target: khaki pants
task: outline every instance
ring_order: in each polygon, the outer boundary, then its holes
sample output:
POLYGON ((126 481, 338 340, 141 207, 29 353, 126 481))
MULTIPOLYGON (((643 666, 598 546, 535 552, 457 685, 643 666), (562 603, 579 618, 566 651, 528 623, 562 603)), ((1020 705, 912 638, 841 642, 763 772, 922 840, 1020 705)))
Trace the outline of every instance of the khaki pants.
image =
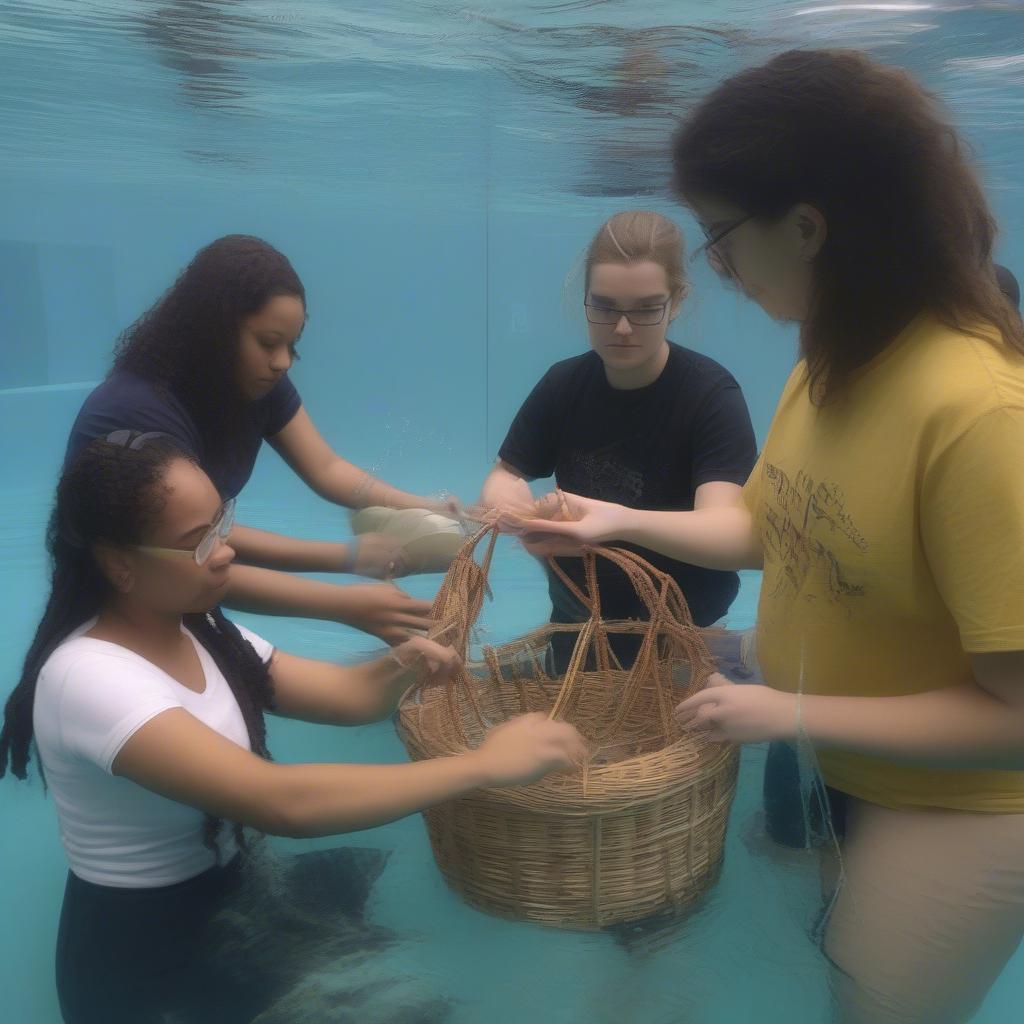
MULTIPOLYGON (((959 1024, 969 1021, 1024 936, 1024 814, 988 814, 948 810, 895 811, 849 797, 846 836, 841 845, 845 881, 838 894, 824 936, 823 948, 834 967, 832 982, 840 1024, 959 1024)), ((836 874, 835 856, 826 855, 823 883, 828 890, 836 874)))
MULTIPOLYGON (((845 876, 825 932, 823 947, 834 968, 832 982, 839 1024, 962 1024, 970 1020, 1024 936, 1024 814, 987 814, 948 810, 894 811, 847 795, 844 799, 846 832, 840 847, 845 876)), ((740 662, 749 673, 759 676, 754 629, 740 637, 740 662)), ((835 854, 824 848, 823 889, 832 894, 839 872, 835 854)))

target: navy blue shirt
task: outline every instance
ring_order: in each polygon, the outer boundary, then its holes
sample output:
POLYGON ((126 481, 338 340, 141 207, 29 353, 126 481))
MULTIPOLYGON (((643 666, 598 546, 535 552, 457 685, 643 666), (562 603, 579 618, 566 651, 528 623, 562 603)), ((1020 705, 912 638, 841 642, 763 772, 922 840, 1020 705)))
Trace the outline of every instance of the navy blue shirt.
POLYGON ((275 435, 287 425, 301 406, 300 396, 286 374, 265 397, 246 406, 247 420, 239 446, 228 463, 214 461, 208 457, 203 440, 191 415, 173 394, 163 392, 154 382, 125 371, 115 371, 85 399, 71 430, 65 458, 66 462, 75 456, 93 439, 124 428, 145 432, 158 431, 171 435, 184 450, 196 458, 224 498, 237 496, 251 476, 262 441, 275 435))
MULTIPOLYGON (((730 373, 714 360, 670 342, 668 361, 656 381, 644 387, 628 390, 612 388, 599 355, 592 351, 554 364, 537 384, 517 414, 500 449, 500 459, 529 478, 554 476, 559 487, 568 492, 646 510, 693 510, 697 487, 716 480, 744 485, 757 457, 756 441, 742 390, 730 373)), ((708 625, 724 615, 739 590, 738 574, 696 567, 632 545, 619 545, 636 551, 656 567, 673 576, 680 585, 697 625, 708 625)), ((608 562, 599 560, 598 571, 602 610, 606 618, 643 618, 643 608, 625 574, 608 562)), ((574 621, 575 600, 553 573, 549 583, 557 621, 574 621)), ((558 559, 570 578, 587 593, 581 559, 558 559)))

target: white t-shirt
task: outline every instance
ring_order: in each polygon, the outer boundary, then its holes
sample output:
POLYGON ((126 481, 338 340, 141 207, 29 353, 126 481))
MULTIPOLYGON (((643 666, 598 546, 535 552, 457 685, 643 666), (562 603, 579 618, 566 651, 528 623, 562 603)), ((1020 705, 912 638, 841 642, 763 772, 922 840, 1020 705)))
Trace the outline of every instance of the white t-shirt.
MULTIPOLYGON (((48 784, 58 811, 61 837, 72 871, 80 878, 100 885, 131 888, 167 886, 197 875, 215 864, 215 854, 203 844, 204 812, 152 792, 126 778, 111 775, 112 764, 122 747, 139 728, 166 709, 181 708, 244 749, 251 749, 242 713, 226 680, 209 653, 188 630, 182 629, 195 645, 207 682, 202 694, 189 689, 139 655, 119 645, 81 635, 93 627, 95 619, 82 625, 59 645, 40 670, 34 704, 34 735, 48 784)), ((240 631, 265 663, 274 652, 271 644, 241 626, 240 631)), ((227 823, 219 836, 222 864, 237 851, 227 823)))

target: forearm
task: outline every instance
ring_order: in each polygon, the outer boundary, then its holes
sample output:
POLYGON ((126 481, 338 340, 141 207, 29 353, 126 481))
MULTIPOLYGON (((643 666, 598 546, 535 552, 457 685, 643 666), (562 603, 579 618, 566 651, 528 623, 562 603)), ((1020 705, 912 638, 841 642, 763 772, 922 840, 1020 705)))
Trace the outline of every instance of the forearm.
POLYGON ((408 665, 401 664, 396 654, 392 653, 357 666, 346 667, 341 670, 349 674, 345 681, 346 705, 354 711, 354 715, 348 714, 343 724, 362 723, 372 723, 386 719, 394 713, 406 692, 413 686, 424 665, 414 657, 408 665))
POLYGON ((240 561, 254 566, 293 572, 334 572, 349 571, 353 553, 349 544, 297 539, 249 527, 237 525, 232 529, 230 542, 240 561))
POLYGON ((228 592, 223 602, 228 608, 267 615, 294 616, 342 622, 349 622, 349 603, 344 587, 259 567, 235 564, 231 566, 228 592))
POLYGON ((275 832, 295 838, 323 836, 362 830, 385 824, 487 785, 487 776, 478 753, 467 754, 399 765, 277 765, 272 802, 279 810, 275 832))
POLYGON ((483 508, 497 508, 508 507, 530 509, 535 502, 527 480, 511 472, 502 465, 498 465, 490 473, 482 486, 479 503, 483 508))
POLYGON ((750 513, 743 505, 727 507, 712 507, 689 511, 648 511, 629 509, 623 511, 622 526, 610 540, 626 541, 693 565, 719 570, 760 569, 763 563, 763 555, 750 513))
POLYGON ((435 501, 399 489, 375 477, 368 472, 341 458, 336 458, 319 476, 312 485, 317 493, 336 504, 355 509, 377 506, 383 506, 397 509, 431 507, 435 501))
POLYGON ((848 750, 885 759, 916 764, 940 770, 1024 770, 1024 709, 999 699, 973 683, 918 694, 896 697, 833 697, 805 695, 800 698, 800 715, 805 732, 816 746, 848 750))

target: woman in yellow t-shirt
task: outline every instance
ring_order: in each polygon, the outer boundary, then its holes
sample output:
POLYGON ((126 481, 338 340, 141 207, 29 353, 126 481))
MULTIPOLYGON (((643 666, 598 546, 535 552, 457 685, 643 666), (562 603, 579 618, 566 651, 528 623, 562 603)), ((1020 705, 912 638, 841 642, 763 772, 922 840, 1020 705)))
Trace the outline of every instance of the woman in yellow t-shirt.
POLYGON ((766 685, 733 685, 721 677, 679 710, 721 741, 791 743, 804 735, 814 745, 841 830, 846 882, 835 901, 824 938, 843 1024, 950 1024, 968 1020, 1024 935, 1024 369, 1024 324, 999 289, 992 261, 994 220, 961 146, 934 101, 907 75, 852 52, 794 51, 728 80, 699 105, 674 140, 675 189, 703 224, 712 265, 776 319, 800 322, 800 359, 783 393, 765 445, 738 506, 686 512, 644 512, 566 494, 570 523, 539 518, 519 527, 539 553, 570 553, 591 542, 626 541, 714 569, 764 568, 756 645, 766 685))

